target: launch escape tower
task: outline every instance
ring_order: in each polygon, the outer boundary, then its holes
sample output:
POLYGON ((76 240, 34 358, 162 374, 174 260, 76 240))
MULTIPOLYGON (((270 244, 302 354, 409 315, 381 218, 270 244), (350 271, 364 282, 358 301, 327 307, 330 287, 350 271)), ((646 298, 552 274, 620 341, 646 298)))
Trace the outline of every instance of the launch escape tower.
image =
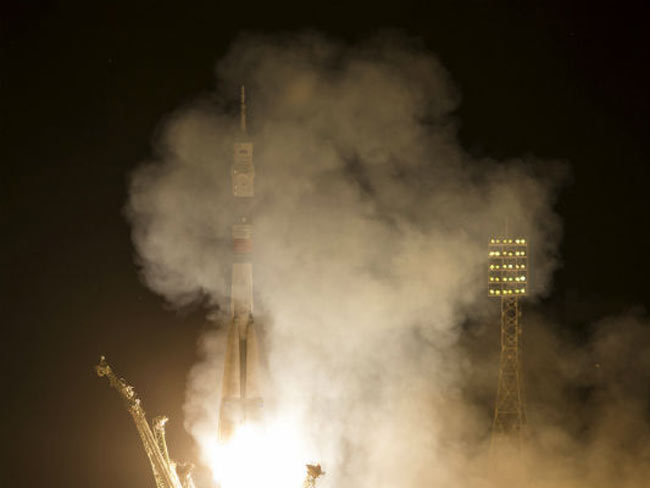
POLYGON ((498 385, 492 429, 491 448, 493 450, 496 441, 506 436, 512 439, 518 449, 522 447, 524 431, 526 422, 521 365, 521 354, 520 343, 521 335, 519 299, 527 295, 529 287, 528 278, 528 247, 527 240, 522 238, 491 238, 488 245, 488 296, 501 299, 501 347, 498 385))

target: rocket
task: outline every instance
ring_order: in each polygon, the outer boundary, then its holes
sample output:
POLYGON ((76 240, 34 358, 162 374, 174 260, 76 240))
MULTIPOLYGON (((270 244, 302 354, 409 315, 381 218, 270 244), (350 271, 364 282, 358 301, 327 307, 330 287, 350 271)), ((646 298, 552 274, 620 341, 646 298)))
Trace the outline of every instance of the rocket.
POLYGON ((220 442, 227 442, 235 432, 238 426, 248 422, 260 421, 263 404, 260 387, 259 347, 253 317, 253 279, 251 258, 252 242, 252 228, 251 213, 254 188, 253 144, 247 136, 246 123, 246 100, 245 87, 241 86, 241 136, 234 144, 233 162, 231 170, 232 193, 235 200, 236 213, 232 227, 232 245, 233 257, 231 279, 231 303, 221 393, 218 434, 220 442))

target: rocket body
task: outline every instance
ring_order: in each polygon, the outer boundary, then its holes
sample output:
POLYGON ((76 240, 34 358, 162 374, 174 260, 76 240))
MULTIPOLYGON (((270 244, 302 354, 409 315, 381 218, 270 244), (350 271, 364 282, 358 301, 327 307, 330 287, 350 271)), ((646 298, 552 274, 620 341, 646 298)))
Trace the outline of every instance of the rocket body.
MULTIPOLYGON (((233 258, 231 278, 231 303, 221 395, 219 426, 219 440, 226 443, 235 432, 238 426, 248 422, 255 422, 261 418, 263 404, 260 387, 259 347, 253 319, 253 273, 251 260, 252 236, 251 206, 254 190, 253 144, 247 140, 234 143, 233 164, 231 168, 232 192, 236 202, 236 213, 232 227, 232 242, 233 258)), ((245 92, 242 86, 242 135, 244 139, 246 135, 245 116, 245 92)))

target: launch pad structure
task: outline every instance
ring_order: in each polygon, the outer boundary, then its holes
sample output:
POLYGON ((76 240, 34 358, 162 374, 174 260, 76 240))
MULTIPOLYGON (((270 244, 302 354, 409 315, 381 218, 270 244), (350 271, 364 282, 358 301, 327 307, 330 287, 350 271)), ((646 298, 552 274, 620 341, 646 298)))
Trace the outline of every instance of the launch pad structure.
POLYGON ((164 416, 154 417, 152 424, 147 421, 146 414, 134 389, 125 379, 117 376, 102 355, 99 364, 94 367, 98 377, 106 377, 111 385, 120 395, 124 401, 126 407, 133 419, 151 466, 155 482, 157 488, 196 488, 192 476, 192 463, 176 463, 170 457, 166 442, 164 426, 168 419, 164 416))
POLYGON ((522 333, 520 321, 521 313, 519 300, 529 294, 528 242, 525 238, 491 238, 488 245, 488 296, 500 299, 501 320, 500 335, 501 348, 499 373, 490 447, 491 452, 494 452, 495 444, 504 439, 508 439, 520 451, 524 443, 526 420, 521 355, 521 337, 522 333))

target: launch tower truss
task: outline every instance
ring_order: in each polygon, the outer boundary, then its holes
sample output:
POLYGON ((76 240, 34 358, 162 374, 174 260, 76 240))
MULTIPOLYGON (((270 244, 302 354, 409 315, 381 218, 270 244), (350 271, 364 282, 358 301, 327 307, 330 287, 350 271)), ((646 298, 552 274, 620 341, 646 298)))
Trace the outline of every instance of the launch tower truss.
POLYGON ((493 238, 489 240, 488 251, 489 262, 488 271, 488 296, 500 298, 501 304, 501 346, 499 376, 492 431, 492 449, 499 438, 509 437, 519 449, 523 442, 526 421, 522 371, 521 364, 521 348, 520 299, 528 294, 528 244, 525 238, 493 238))

